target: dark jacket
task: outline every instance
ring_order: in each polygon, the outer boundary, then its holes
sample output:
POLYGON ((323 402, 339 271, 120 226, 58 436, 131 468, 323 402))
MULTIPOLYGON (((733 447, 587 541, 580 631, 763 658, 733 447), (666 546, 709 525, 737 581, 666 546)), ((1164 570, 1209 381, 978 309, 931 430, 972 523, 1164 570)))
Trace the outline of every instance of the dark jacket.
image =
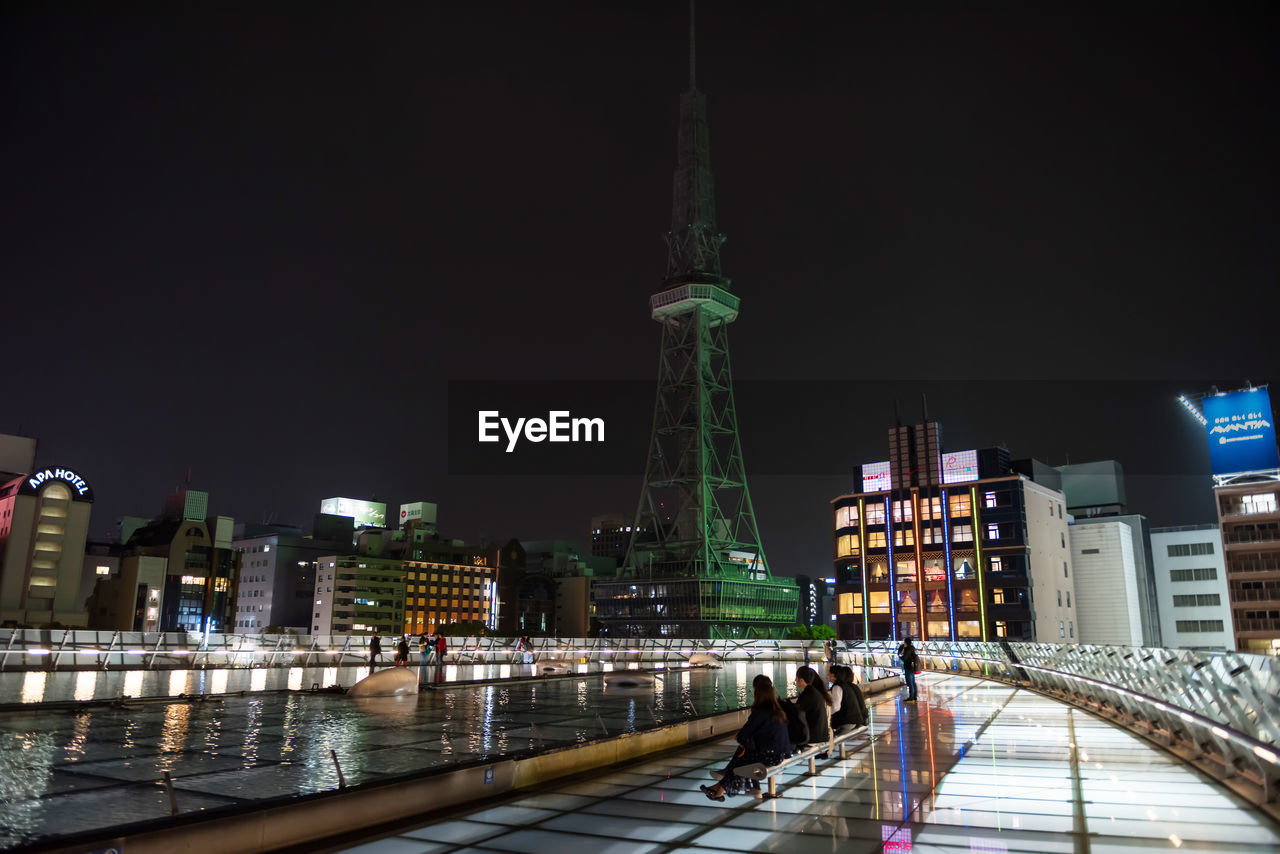
POLYGON ((371 637, 369 647, 370 655, 377 655, 381 653, 381 645, 380 638, 376 635, 371 637))
POLYGON ((758 754, 775 754, 780 758, 785 756, 790 752, 791 746, 786 723, 774 720, 765 708, 753 708, 746 722, 736 736, 738 742, 758 754))
POLYGON ((796 700, 797 708, 804 714, 809 730, 809 743, 814 744, 829 740, 830 732, 828 724, 828 708, 822 696, 816 687, 809 684, 796 700))
POLYGON ((839 707, 834 709, 831 718, 831 727, 837 727, 855 723, 856 702, 849 684, 841 681, 836 683, 841 690, 839 707))

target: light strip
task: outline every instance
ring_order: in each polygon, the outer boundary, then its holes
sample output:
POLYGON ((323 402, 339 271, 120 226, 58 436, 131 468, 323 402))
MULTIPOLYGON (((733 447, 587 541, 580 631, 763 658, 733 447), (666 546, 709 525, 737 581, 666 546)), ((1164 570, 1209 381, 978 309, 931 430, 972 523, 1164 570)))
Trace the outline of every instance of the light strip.
POLYGON ((943 516, 944 549, 944 558, 948 597, 948 604, 951 632, 951 638, 953 642, 958 641, 957 624, 952 582, 953 568, 949 531, 950 525, 948 494, 944 487, 941 491, 941 500, 943 516))
POLYGON ((888 567, 890 583, 891 627, 891 639, 896 642, 898 638, 898 626, 896 606, 896 568, 893 550, 893 523, 889 496, 892 492, 884 498, 885 510, 886 545, 888 557, 888 567))
POLYGON ((921 540, 919 501, 919 492, 913 489, 911 495, 912 508, 913 514, 912 527, 914 534, 914 549, 917 578, 919 627, 920 641, 924 643, 928 638, 927 599, 924 584, 924 573, 921 540))
POLYGON ((985 594, 983 580, 986 573, 985 563, 982 558, 979 534, 980 522, 978 515, 978 503, 976 497, 976 486, 970 487, 971 507, 970 515, 975 556, 977 566, 981 625, 981 641, 988 642, 988 628, 985 607, 985 594))
POLYGON ((869 622, 869 610, 870 604, 867 580, 866 557, 867 550, 865 514, 865 498, 858 498, 860 546, 860 558, 863 604, 864 626, 864 641, 870 643, 869 622))

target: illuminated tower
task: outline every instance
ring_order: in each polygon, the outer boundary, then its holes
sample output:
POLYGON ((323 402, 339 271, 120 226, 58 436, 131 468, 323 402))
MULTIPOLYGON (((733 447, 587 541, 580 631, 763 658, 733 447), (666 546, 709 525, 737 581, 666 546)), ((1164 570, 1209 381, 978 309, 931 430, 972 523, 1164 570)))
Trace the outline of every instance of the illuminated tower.
POLYGON ((739 303, 721 272, 719 249, 725 238, 716 227, 705 98, 696 88, 692 13, 690 18, 690 87, 681 99, 677 163, 666 273, 661 290, 650 298, 651 317, 662 327, 657 395, 649 455, 631 542, 618 580, 596 584, 597 616, 612 634, 629 636, 738 637, 776 634, 794 623, 798 593, 793 579, 771 579, 747 486, 733 393, 727 330, 738 315, 739 303), (655 532, 656 536, 635 537, 642 530, 655 532))

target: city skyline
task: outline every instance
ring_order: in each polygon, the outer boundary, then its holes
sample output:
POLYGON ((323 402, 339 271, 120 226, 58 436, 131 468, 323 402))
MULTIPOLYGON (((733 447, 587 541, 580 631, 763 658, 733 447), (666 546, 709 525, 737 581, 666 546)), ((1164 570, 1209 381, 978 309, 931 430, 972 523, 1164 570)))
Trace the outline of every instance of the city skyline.
MULTIPOLYGON (((146 16, 6 12, 11 119, 3 255, 12 293, 11 388, 1 431, 41 437, 40 462, 76 466, 96 488, 95 537, 122 515, 150 515, 187 472, 223 515, 304 525, 328 495, 437 502, 444 536, 586 539, 591 515, 633 511, 644 458, 627 474, 536 479, 448 475, 444 383, 456 380, 654 382, 648 296, 660 289, 677 100, 685 77, 684 4, 603 9, 550 5, 311 14, 305 19, 155 9, 146 16)), ((1204 433, 1179 409, 1174 396, 1279 377, 1275 347, 1256 325, 1276 308, 1277 223, 1275 13, 1240 4, 1224 15, 1009 16, 993 8, 963 18, 814 8, 780 10, 707 3, 699 7, 699 83, 709 100, 725 269, 745 307, 732 333, 736 377, 779 396, 739 397, 744 449, 765 547, 776 574, 818 573, 830 561, 830 499, 852 488, 852 464, 882 459, 896 398, 905 423, 918 423, 920 378, 951 449, 1007 443, 1014 457, 1118 459, 1130 470, 1130 508, 1166 525, 1213 518, 1204 433), (968 379, 1009 379, 1009 394, 980 405, 963 395, 968 379), (1061 432, 1094 410, 1097 432, 1061 432)), ((633 401, 647 431, 653 393, 633 401)))

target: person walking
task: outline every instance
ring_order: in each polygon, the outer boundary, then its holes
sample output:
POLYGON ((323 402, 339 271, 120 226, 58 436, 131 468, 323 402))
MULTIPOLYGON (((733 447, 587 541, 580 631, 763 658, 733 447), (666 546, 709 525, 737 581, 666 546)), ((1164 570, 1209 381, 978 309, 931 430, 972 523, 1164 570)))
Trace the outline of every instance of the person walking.
POLYGON ((917 702, 917 688, 915 674, 918 667, 918 656, 910 636, 906 636, 897 649, 897 653, 902 667, 904 677, 908 690, 907 702, 917 702))
POLYGON ((371 671, 376 667, 375 663, 381 654, 381 642, 376 630, 371 636, 369 645, 370 659, 370 667, 371 671))
POLYGON ((719 777, 719 782, 711 786, 701 785, 700 790, 712 801, 723 801, 726 795, 742 794, 750 787, 758 790, 758 785, 736 775, 734 770, 748 764, 759 763, 769 766, 778 764, 790 752, 790 741, 787 729, 786 717, 770 678, 760 673, 753 681, 754 700, 749 717, 736 736, 738 745, 733 756, 722 770, 712 774, 719 777))
POLYGON ((409 646, 407 636, 402 636, 397 645, 397 650, 394 662, 395 666, 408 666, 409 646))

